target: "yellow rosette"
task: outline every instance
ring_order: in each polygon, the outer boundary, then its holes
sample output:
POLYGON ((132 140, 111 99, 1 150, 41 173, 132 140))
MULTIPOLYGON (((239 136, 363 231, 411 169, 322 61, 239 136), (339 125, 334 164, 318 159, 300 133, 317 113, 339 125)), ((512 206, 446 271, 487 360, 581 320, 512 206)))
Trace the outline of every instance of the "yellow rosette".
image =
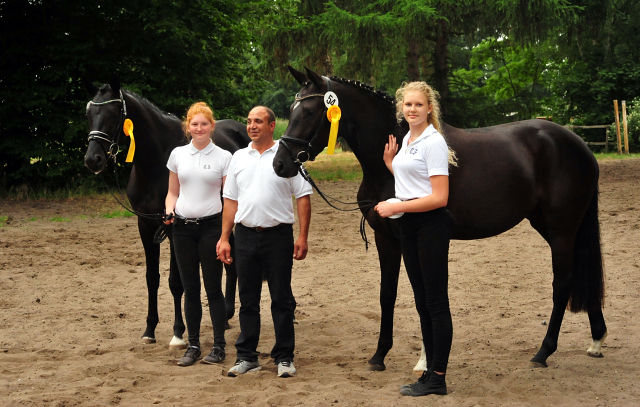
POLYGON ((126 162, 132 162, 133 160, 134 155, 135 151, 135 143, 133 131, 133 124, 131 120, 127 118, 124 122, 123 127, 123 131, 125 135, 130 137, 132 139, 131 140, 128 152, 126 159, 126 162))
POLYGON ((339 121, 341 117, 341 110, 338 105, 333 105, 328 108, 327 113, 328 120, 331 122, 330 132, 327 150, 327 155, 333 155, 335 146, 337 140, 337 136, 339 124, 339 121))

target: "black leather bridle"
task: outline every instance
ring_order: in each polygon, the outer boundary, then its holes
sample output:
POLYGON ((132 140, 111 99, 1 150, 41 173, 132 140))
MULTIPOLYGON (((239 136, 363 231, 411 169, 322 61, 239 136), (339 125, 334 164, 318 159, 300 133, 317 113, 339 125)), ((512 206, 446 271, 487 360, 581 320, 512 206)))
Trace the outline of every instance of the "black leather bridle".
MULTIPOLYGON (((313 153, 313 147, 315 144, 320 131, 324 123, 324 119, 327 115, 327 109, 326 104, 324 111, 321 117, 321 121, 310 141, 306 141, 302 139, 284 135, 280 139, 280 144, 288 151, 293 162, 300 167, 307 161, 314 161, 318 153, 313 153), (295 144, 304 146, 304 148, 296 154, 293 153, 290 144, 295 144)), ((327 85, 327 91, 322 94, 319 93, 302 96, 298 93, 295 97, 296 103, 306 99, 314 97, 325 97, 326 93, 332 91, 331 81, 328 77, 322 77, 327 85)))
POLYGON ((122 92, 120 89, 120 99, 114 99, 101 102, 97 102, 89 101, 87 105, 87 112, 90 105, 101 106, 112 103, 122 103, 120 111, 120 117, 119 124, 115 131, 115 135, 109 135, 109 134, 99 130, 93 130, 89 132, 88 138, 88 142, 101 140, 105 141, 109 143, 109 148, 107 151, 100 142, 99 144, 105 153, 107 159, 112 158, 115 165, 117 155, 120 151, 119 146, 119 141, 120 135, 123 131, 122 129, 127 116, 126 102, 122 92))

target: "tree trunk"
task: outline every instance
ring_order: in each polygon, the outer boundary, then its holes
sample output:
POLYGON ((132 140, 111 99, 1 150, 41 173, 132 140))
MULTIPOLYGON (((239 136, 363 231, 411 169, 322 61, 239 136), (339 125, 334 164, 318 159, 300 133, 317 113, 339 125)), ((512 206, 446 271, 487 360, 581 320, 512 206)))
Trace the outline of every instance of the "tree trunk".
POLYGON ((409 39, 408 50, 406 55, 407 59, 407 71, 408 77, 410 81, 420 81, 419 56, 419 42, 415 39, 411 38, 413 39, 409 39))
POLYGON ((446 116, 448 112, 449 87, 448 76, 448 53, 449 33, 447 23, 445 20, 439 20, 437 23, 435 47, 433 84, 440 95, 441 112, 442 116, 446 116))

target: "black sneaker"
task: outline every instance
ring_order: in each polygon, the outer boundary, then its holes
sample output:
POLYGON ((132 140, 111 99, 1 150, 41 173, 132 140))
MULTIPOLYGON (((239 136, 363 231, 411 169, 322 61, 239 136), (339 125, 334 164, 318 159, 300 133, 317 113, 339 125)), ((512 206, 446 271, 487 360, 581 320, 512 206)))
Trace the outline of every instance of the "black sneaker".
POLYGON ((223 361, 225 361, 224 360, 226 356, 225 351, 223 348, 217 347, 213 347, 211 353, 202 360, 202 363, 209 364, 219 363, 223 361))
POLYGON ((189 347, 183 356, 177 363, 180 366, 190 366, 194 364, 198 360, 201 358, 201 352, 199 347, 193 346, 189 346, 189 347))
MULTIPOLYGON (((428 381, 429 377, 432 373, 432 371, 430 368, 426 370, 424 370, 422 375, 418 380, 418 382, 424 382, 428 381)), ((402 389, 406 389, 414 387, 417 383, 410 383, 412 384, 407 384, 403 385, 400 387, 400 391, 402 391, 402 389)))
POLYGON ((426 370, 423 374, 421 378, 416 382, 406 387, 404 386, 400 389, 400 393, 405 396, 414 396, 412 397, 431 395, 429 394, 446 395, 447 391, 445 379, 445 376, 430 372, 430 370, 426 370))

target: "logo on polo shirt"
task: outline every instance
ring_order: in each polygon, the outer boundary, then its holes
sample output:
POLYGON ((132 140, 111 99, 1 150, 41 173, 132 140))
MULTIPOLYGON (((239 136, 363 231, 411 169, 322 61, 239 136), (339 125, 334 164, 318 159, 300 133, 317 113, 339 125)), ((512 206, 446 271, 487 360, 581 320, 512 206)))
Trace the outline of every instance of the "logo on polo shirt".
POLYGON ((204 164, 204 169, 211 169, 211 165, 207 164, 204 164))
POLYGON ((409 152, 411 155, 415 155, 417 152, 418 151, 417 148, 413 147, 412 147, 409 152))

